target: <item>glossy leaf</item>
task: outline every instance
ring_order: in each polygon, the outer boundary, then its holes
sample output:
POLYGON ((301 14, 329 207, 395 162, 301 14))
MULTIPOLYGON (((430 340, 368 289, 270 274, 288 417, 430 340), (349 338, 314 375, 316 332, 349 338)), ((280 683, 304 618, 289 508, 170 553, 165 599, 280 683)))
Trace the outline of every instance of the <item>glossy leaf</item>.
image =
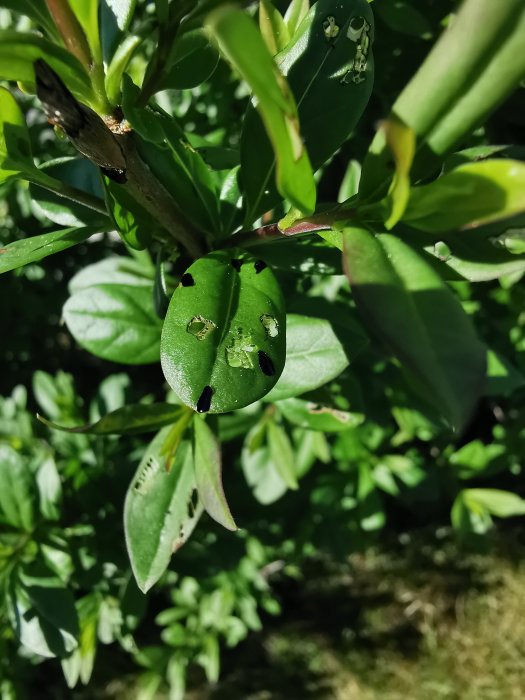
POLYGON ((98 230, 87 227, 85 228, 69 228, 24 239, 13 242, 0 249, 0 274, 43 259, 48 256, 66 249, 85 241, 98 230))
POLYGON ((111 10, 114 15, 120 30, 125 31, 128 27, 132 19, 136 4, 136 0, 105 0, 105 2, 111 10))
POLYGON ((50 428, 71 433, 82 433, 102 435, 116 434, 120 435, 135 434, 156 431, 165 426, 174 423, 184 415, 187 409, 181 406, 165 403, 158 403, 154 404, 130 404, 119 408, 104 416, 95 423, 81 426, 61 426, 40 416, 37 417, 50 428))
POLYGON ((172 297, 163 328, 161 346, 161 359, 164 375, 182 402, 201 412, 221 413, 245 406, 264 396, 276 382, 284 365, 286 343, 284 305, 282 295, 274 275, 264 262, 233 252, 215 252, 197 261, 187 270, 172 297))
POLYGON ((264 399, 271 401, 277 401, 287 398, 296 396, 319 387, 338 376, 348 365, 348 359, 341 344, 327 320, 292 314, 288 314, 287 319, 287 341, 286 362, 283 373, 275 387, 264 399))
POLYGON ((88 77, 79 61, 71 54, 63 48, 44 39, 35 34, 19 32, 10 30, 0 30, 0 78, 6 80, 19 81, 29 86, 35 85, 35 80, 33 64, 38 59, 43 59, 60 77, 77 98, 85 102, 92 102, 94 98, 90 82, 88 77))
POLYGON ((365 418, 363 414, 350 412, 341 410, 335 407, 295 398, 290 398, 285 400, 280 401, 276 404, 279 410, 289 422, 298 427, 325 432, 338 432, 350 429, 359 425, 363 422, 365 418))
POLYGON ((151 241, 152 233, 155 228, 155 223, 151 216, 136 200, 133 194, 128 191, 125 187, 104 176, 104 183, 105 197, 108 211, 118 233, 126 245, 135 250, 144 250, 151 241))
POLYGON ((82 290, 72 295, 64 305, 63 314, 68 328, 75 339, 80 345, 95 355, 104 359, 127 364, 146 364, 158 361, 159 357, 161 323, 154 312, 152 298, 152 288, 137 286, 100 284, 82 290))
POLYGON ((224 492, 222 481, 222 466, 220 442, 212 430, 203 419, 196 417, 193 423, 194 432, 193 453, 196 485, 200 500, 207 513, 217 522, 227 529, 235 531, 237 527, 230 511, 224 492))
POLYGON ((518 161, 502 159, 497 159, 465 164, 446 174, 429 184, 420 186, 412 189, 406 211, 403 216, 403 221, 420 230, 431 232, 440 232, 457 229, 474 227, 507 218, 525 211, 525 164, 518 161))
MULTIPOLYGON (((208 29, 217 42, 221 52, 250 87, 257 101, 257 108, 272 145, 270 166, 264 174, 265 184, 270 180, 275 156, 276 167, 275 178, 279 193, 304 213, 311 213, 315 206, 315 185, 308 155, 302 142, 294 97, 285 80, 279 72, 253 20, 242 11, 226 6, 212 14, 207 21, 208 29)), ((266 185, 261 183, 260 193, 248 194, 251 211, 257 209, 266 185)), ((243 176, 256 166, 256 158, 251 165, 243 164, 243 176)))
POLYGON ((459 302, 449 290, 438 275, 409 247, 396 237, 389 235, 374 236, 365 229, 349 228, 344 231, 344 259, 346 271, 356 303, 364 322, 374 330, 396 354, 405 368, 411 371, 424 389, 427 400, 437 406, 455 430, 461 430, 469 419, 483 387, 485 375, 485 349, 459 302))
POLYGON ((147 448, 126 495, 124 518, 126 541, 133 572, 139 588, 145 593, 157 582, 168 566, 172 555, 187 541, 202 512, 202 506, 193 506, 192 499, 196 487, 192 455, 189 443, 183 442, 178 448, 168 471, 164 452, 171 428, 167 427, 161 430, 147 448))
MULTIPOLYGON (((297 103, 301 134, 314 170, 318 168, 332 156, 351 133, 365 108, 372 90, 374 70, 371 46, 373 39, 373 15, 366 0, 347 0, 344 4, 337 0, 318 0, 296 30, 290 43, 275 59, 280 70, 286 78, 297 103)), ((279 200, 273 184, 274 156, 260 118, 254 107, 249 107, 244 121, 241 142, 242 183, 247 201, 247 221, 251 222, 274 205, 279 200)), ((281 188, 280 195, 287 196, 281 188)), ((288 196, 293 206, 295 202, 288 196)))
POLYGON ((135 53, 144 41, 142 37, 133 35, 128 35, 119 45, 109 64, 106 72, 105 83, 106 91, 109 101, 113 104, 119 104, 121 101, 121 85, 124 72, 135 53))
POLYGON ((0 482, 3 486, 0 490, 0 518, 13 527, 30 533, 34 523, 35 499, 36 495, 33 477, 26 461, 20 454, 7 444, 0 444, 0 482))
POLYGON ((31 151, 31 146, 28 132, 24 116, 15 99, 7 89, 0 87, 0 183, 22 172, 35 169, 31 151))
POLYGON ((151 288, 153 283, 154 270, 153 266, 145 265, 130 257, 120 256, 112 256, 87 266, 78 271, 70 280, 68 285, 69 293, 73 294, 83 289, 102 284, 116 284, 134 286, 145 286, 151 288))

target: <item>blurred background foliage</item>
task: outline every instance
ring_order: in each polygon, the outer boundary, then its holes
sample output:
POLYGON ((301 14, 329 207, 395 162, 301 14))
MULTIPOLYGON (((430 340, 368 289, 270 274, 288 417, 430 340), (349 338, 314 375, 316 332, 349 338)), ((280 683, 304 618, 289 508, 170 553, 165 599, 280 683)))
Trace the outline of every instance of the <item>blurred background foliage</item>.
MULTIPOLYGON (((232 536, 206 518, 147 598, 138 591, 129 570, 122 524, 123 497, 146 444, 140 438, 103 438, 52 432, 36 421, 37 411, 64 425, 90 421, 130 401, 164 400, 164 385, 159 365, 127 369, 100 360, 77 347, 59 318, 73 274, 104 257, 125 253, 119 239, 103 233, 97 239, 1 278, 0 470, 2 477, 0 540, 0 698, 177 698, 188 675, 188 698, 266 700, 284 698, 390 699, 403 698, 519 699, 523 693, 525 633, 522 623, 524 533, 515 503, 480 502, 478 488, 506 490, 524 497, 523 458, 525 451, 525 289, 515 275, 473 286, 466 282, 452 283, 492 352, 492 375, 483 399, 466 432, 456 440, 406 386, 398 366, 374 351, 361 352, 330 388, 332 395, 354 397, 340 409, 366 414, 367 420, 340 433, 314 433, 288 425, 295 454, 305 468, 300 490, 283 492, 278 485, 255 498, 242 473, 257 494, 257 466, 242 451, 243 440, 261 414, 245 410, 221 419, 227 496, 241 530, 232 536), (17 598, 8 585, 10 568, 22 561, 26 578, 17 598), (60 609, 60 640, 46 636, 46 620, 60 609), (80 645, 61 661, 45 659, 70 643, 77 636, 80 645), (24 594, 38 610, 38 620, 24 620, 24 594), (9 512, 12 503, 21 505, 17 516, 9 512), (21 646, 14 631, 17 627, 26 643, 21 646)), ((376 1, 375 86, 367 111, 353 134, 319 176, 320 200, 336 201, 343 178, 348 188, 374 134, 375 127, 421 62, 457 4, 444 0, 376 1)), ((157 100, 189 132, 233 149, 238 147, 240 121, 248 99, 222 63, 211 79, 193 90, 160 92, 157 100)), ((54 227, 23 182, 0 185, 0 246, 54 227)), ((463 147, 491 143, 525 145, 525 91, 522 86, 463 147)), ((288 272, 282 275, 290 311, 300 311, 305 293, 312 305, 348 297, 346 283, 338 276, 305 276, 288 272)), ((34 152, 40 162, 75 154, 67 141, 57 139, 31 98, 17 94, 27 117, 34 152)), ((26 26, 27 21, 0 9, 0 27, 26 26)), ((141 2, 136 22, 146 17, 151 3, 141 2)), ((135 61, 147 60, 149 46, 135 61)))

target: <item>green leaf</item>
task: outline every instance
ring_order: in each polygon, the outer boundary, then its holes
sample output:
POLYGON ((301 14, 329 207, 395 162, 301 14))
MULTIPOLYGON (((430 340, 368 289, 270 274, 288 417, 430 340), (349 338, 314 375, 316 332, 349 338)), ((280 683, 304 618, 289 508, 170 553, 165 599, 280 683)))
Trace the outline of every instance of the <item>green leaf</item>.
MULTIPOLYGON (((46 188, 39 186, 36 182, 31 182, 29 189, 32 201, 32 207, 38 217, 43 215, 51 221, 62 226, 72 227, 91 226, 107 227, 109 223, 108 216, 80 203, 64 197, 46 188)), ((76 189, 100 199, 100 203, 103 207, 99 168, 85 158, 74 158, 66 157, 47 162, 39 170, 39 174, 44 174, 76 188, 76 189)))
POLYGON ((187 541, 202 512, 201 504, 194 507, 192 499, 196 487, 191 449, 187 442, 182 443, 175 452, 173 462, 168 471, 164 452, 172 429, 168 427, 161 430, 147 448, 127 493, 124 510, 124 521, 127 547, 134 576, 141 591, 145 593, 157 582, 168 566, 172 555, 187 541))
POLYGON ((0 6, 18 14, 24 15, 32 19, 36 24, 41 26, 53 40, 59 40, 57 29, 45 3, 42 3, 41 0, 2 0, 0 6))
POLYGON ((44 657, 65 657, 77 647, 79 630, 77 615, 72 594, 56 577, 50 577, 36 579, 23 585, 18 584, 12 594, 9 607, 11 622, 21 643, 35 654, 44 657))
MULTIPOLYGON (((508 0, 496 3, 491 0, 466 0, 413 78, 395 102, 391 113, 416 132, 421 144, 426 143, 427 147, 418 149, 415 168, 420 175, 431 173, 436 167, 435 155, 442 155, 450 151, 478 126, 485 123, 490 113, 518 86, 525 76, 525 54, 522 50, 523 36, 525 29, 525 7, 522 0, 508 0)), ((361 198, 372 198, 385 193, 392 175, 388 166, 388 152, 383 135, 378 133, 372 144, 364 164, 360 190, 361 198)))
POLYGON ((344 259, 346 272, 351 285, 354 298, 364 321, 387 343, 401 361, 404 367, 412 372, 424 389, 427 400, 437 406, 454 429, 460 430, 467 422, 482 390, 485 377, 485 347, 478 339, 470 320, 462 309, 460 304, 441 279, 415 252, 399 239, 391 235, 374 236, 365 229, 349 228, 344 231, 344 259))
POLYGON ((502 490, 494 489, 467 489, 462 492, 464 502, 471 511, 486 511, 492 515, 503 518, 517 516, 525 514, 525 500, 516 494, 502 490))
POLYGON ((286 361, 283 373, 275 387, 264 399, 271 401, 277 401, 298 395, 317 388, 338 376, 348 365, 348 359, 341 344, 327 320, 292 314, 288 314, 287 319, 287 327, 286 340, 287 344, 286 361))
POLYGON ((384 121, 381 127, 384 131, 387 144, 394 158, 395 166, 395 173, 387 195, 386 201, 389 212, 385 222, 385 227, 389 230, 394 227, 403 216, 408 204, 411 193, 410 186, 410 171, 415 153, 416 139, 413 131, 398 119, 390 119, 384 121))
POLYGON ((274 56, 285 47, 290 38, 288 28, 283 17, 271 0, 261 0, 259 4, 259 26, 262 36, 271 55, 274 56))
POLYGON ((29 136, 24 116, 15 99, 7 89, 0 87, 0 183, 5 181, 12 177, 16 177, 19 173, 34 170, 35 166, 33 161, 29 136))
POLYGON ((109 284, 99 284, 82 290, 72 295, 67 301, 63 309, 64 319, 68 328, 75 339, 81 346, 95 355, 104 359, 127 364, 146 364, 157 362, 159 358, 161 323, 154 312, 152 297, 152 287, 109 284))
POLYGON ((432 38, 432 28, 429 22, 424 15, 411 4, 403 0, 382 0, 375 5, 377 14, 385 23, 388 27, 398 32, 427 39, 432 38))
POLYGON ((266 505, 273 503, 283 496, 287 489, 287 485, 279 473, 270 455, 270 451, 266 442, 267 426, 264 422, 253 427, 248 434, 244 443, 241 458, 242 469, 248 484, 252 490, 254 498, 261 504, 266 505))
POLYGON ((285 21, 288 27, 290 36, 293 36, 310 9, 310 4, 309 0, 291 0, 291 1, 285 14, 285 21))
POLYGON ((133 56, 144 41, 142 37, 133 35, 129 35, 121 42, 107 67, 105 81, 106 92, 109 100, 112 104, 120 104, 121 100, 121 88, 122 78, 127 67, 133 56))
MULTIPOLYGON (((371 46, 373 39, 373 15, 366 0, 318 0, 301 23, 287 47, 275 59, 280 70, 287 80, 298 107, 300 129, 313 169, 319 168, 334 154, 353 131, 368 102, 372 90, 374 70, 371 46)), ((244 121, 241 142, 241 178, 247 202, 246 222, 251 222, 279 201, 273 183, 274 155, 259 116, 254 107, 249 107, 244 121)), ((293 199, 278 186, 281 195, 288 198, 293 206, 297 206, 293 199)), ((256 59, 249 52, 250 61, 256 59)))
POLYGON ((34 86, 35 80, 33 64, 38 59, 43 59, 60 77, 76 97, 84 102, 96 102, 89 79, 81 64, 74 56, 64 49, 34 34, 8 30, 0 30, 0 78, 6 80, 19 81, 28 86, 34 86))
POLYGON ((82 685, 87 685, 91 677, 94 665, 97 645, 97 627, 99 619, 100 599, 98 592, 84 596, 77 603, 77 609, 80 629, 78 646, 70 657, 61 660, 62 668, 68 687, 73 689, 80 679, 82 685))
MULTIPOLYGON (((279 193, 304 213, 311 213, 315 206, 315 184, 309 158, 302 142, 294 97, 286 81, 277 68, 253 20, 244 12, 231 7, 224 7, 210 15, 206 23, 208 29, 217 42, 221 52, 250 87, 257 101, 257 107, 271 143, 276 162, 276 182, 279 193)), ((253 197, 248 195, 251 210, 258 209, 260 197, 266 186, 262 185, 261 191, 253 197)), ((270 156, 270 168, 265 174, 265 182, 270 179, 274 159, 270 156)), ((245 160, 243 167, 243 177, 250 169, 245 160)))
POLYGON ((262 261, 234 252, 214 252, 198 260, 187 270, 172 297, 162 332, 161 359, 164 376, 182 402, 201 412, 221 413, 245 406, 261 398, 272 388, 283 370, 286 345, 284 303, 280 289, 271 269, 262 261))
POLYGON ((68 228, 53 232, 31 237, 26 239, 15 241, 0 249, 0 274, 43 259, 50 255, 69 248, 85 241, 100 229, 89 227, 83 228, 68 228))
POLYGON ((193 454, 196 485, 200 500, 207 513, 217 522, 227 529, 235 531, 237 527, 231 513, 224 493, 222 481, 222 469, 220 444, 215 434, 203 419, 196 417, 193 422, 194 431, 193 454))
POLYGON ((295 467, 295 459, 292 445, 284 428, 273 421, 268 422, 267 431, 269 452, 273 463, 278 473, 288 488, 293 489, 297 489, 298 485, 295 467))
POLYGON ((91 51, 92 56, 95 62, 101 64, 102 54, 100 43, 99 28, 98 16, 99 18, 99 0, 83 0, 80 2, 71 2, 71 7, 81 26, 84 32, 91 51))
POLYGON ((126 189, 127 188, 104 176, 104 183, 105 197, 108 210, 117 232, 126 245, 135 250, 144 250, 152 240, 152 232, 156 228, 155 223, 150 214, 137 202, 135 196, 126 189))
POLYGON ((507 218, 525 211, 525 164, 518 161, 502 159, 495 159, 465 164, 446 174, 429 184, 417 187, 412 189, 406 210, 402 218, 404 222, 418 229, 429 232, 440 232, 464 228, 470 228, 507 218))
POLYGON ((41 464, 36 474, 36 483, 38 487, 40 507, 40 511, 44 517, 49 520, 58 520, 60 513, 60 504, 62 497, 62 489, 60 477, 55 461, 52 455, 47 455, 41 464))
POLYGON ((494 351, 489 349, 487 355, 487 382, 485 390, 485 395, 490 396, 509 396, 517 390, 525 386, 525 376, 520 372, 504 357, 494 351))
POLYGON ((129 26, 133 16, 137 0, 104 0, 107 5, 111 10, 117 22, 118 27, 121 31, 125 31, 129 26))
POLYGON ((295 398, 289 398, 276 403, 279 410, 290 423, 303 428, 325 432, 337 432, 344 431, 362 424, 365 418, 363 414, 353 413, 335 408, 335 407, 295 398))
POLYGON ((87 265, 74 275, 69 282, 68 288, 71 295, 83 289, 102 284, 110 284, 152 287, 154 271, 153 266, 148 266, 131 258, 122 256, 111 256, 91 265, 87 265))
POLYGON ((36 494, 34 480, 26 460, 8 444, 0 444, 0 482, 2 486, 0 490, 0 517, 14 527, 29 532, 33 529, 36 494))
POLYGON ((36 416, 47 426, 57 430, 72 433, 82 433, 102 435, 116 434, 121 435, 135 434, 156 431, 163 427, 174 423, 188 411, 185 407, 166 403, 156 403, 154 404, 130 404, 117 409, 104 416, 95 423, 86 425, 72 427, 59 425, 40 416, 36 416))
POLYGON ((208 80, 215 70, 218 64, 219 58, 218 52, 201 29, 196 29, 185 33, 178 38, 166 67, 168 69, 159 89, 188 89, 193 88, 208 80))

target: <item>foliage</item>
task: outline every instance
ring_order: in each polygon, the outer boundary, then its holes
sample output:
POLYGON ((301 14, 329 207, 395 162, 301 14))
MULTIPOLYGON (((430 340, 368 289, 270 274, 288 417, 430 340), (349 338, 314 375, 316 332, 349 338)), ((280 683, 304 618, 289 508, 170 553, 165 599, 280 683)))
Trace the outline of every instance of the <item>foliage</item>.
POLYGON ((495 518, 515 517, 525 511, 519 480, 523 450, 523 300, 525 198, 523 150, 506 135, 513 102, 523 94, 525 11, 520 0, 466 0, 461 7, 383 0, 260 2, 243 9, 220 0, 135 2, 26 2, 0 2, 0 183, 5 220, 0 227, 0 272, 7 292, 0 303, 9 344, 0 403, 0 612, 4 658, 15 660, 2 694, 16 692, 18 643, 32 663, 57 656, 69 686, 89 683, 99 644, 117 643, 142 668, 140 698, 150 698, 167 683, 172 699, 184 697, 188 669, 198 664, 212 683, 219 677, 221 645, 234 646, 261 626, 261 613, 279 613, 271 577, 296 576, 304 560, 320 551, 337 558, 370 546, 383 528, 425 517, 451 522, 464 544, 481 547, 495 518))

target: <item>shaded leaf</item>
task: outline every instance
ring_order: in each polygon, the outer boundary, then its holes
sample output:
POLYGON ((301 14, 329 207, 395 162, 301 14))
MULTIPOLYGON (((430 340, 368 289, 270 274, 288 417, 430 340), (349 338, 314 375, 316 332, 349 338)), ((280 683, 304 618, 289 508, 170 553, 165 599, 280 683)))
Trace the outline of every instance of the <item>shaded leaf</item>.
POLYGON ((460 304, 441 279, 412 249, 396 237, 386 234, 376 237, 365 229, 349 228, 344 231, 344 262, 355 300, 364 322, 382 338, 424 387, 427 400, 436 405, 454 428, 459 431, 467 422, 482 390, 485 376, 485 347, 478 339, 470 320, 462 309, 460 304))

